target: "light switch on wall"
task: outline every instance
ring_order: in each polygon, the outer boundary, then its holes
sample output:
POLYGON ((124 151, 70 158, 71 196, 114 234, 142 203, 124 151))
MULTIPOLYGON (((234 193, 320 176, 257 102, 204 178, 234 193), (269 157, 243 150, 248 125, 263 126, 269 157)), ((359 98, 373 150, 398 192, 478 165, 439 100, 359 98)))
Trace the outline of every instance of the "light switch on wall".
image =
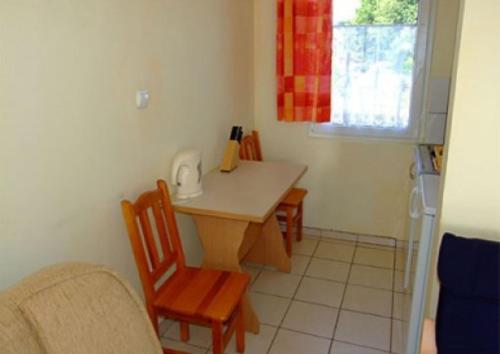
POLYGON ((149 91, 147 90, 138 90, 136 94, 136 107, 139 109, 145 109, 148 105, 150 97, 149 91))

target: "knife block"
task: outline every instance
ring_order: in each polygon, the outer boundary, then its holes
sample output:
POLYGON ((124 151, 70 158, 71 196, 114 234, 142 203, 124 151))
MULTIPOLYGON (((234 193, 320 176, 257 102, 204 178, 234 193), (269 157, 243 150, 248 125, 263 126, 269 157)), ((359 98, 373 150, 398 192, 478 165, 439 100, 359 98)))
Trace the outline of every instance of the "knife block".
POLYGON ((225 150, 224 156, 222 162, 220 166, 220 172, 229 172, 233 170, 238 166, 239 162, 239 145, 238 141, 234 140, 229 140, 225 150))

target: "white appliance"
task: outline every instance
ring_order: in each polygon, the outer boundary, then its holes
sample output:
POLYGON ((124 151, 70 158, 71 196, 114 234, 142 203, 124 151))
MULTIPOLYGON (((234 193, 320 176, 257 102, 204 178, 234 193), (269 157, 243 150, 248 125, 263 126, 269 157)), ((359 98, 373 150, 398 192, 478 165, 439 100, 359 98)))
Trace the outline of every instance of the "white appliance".
POLYGON ((202 194, 203 193, 201 181, 202 171, 201 152, 193 149, 188 149, 180 152, 175 156, 172 165, 172 183, 177 186, 177 193, 176 195, 177 199, 186 199, 193 198, 202 194))
POLYGON ((446 127, 449 96, 450 82, 450 78, 432 78, 429 82, 428 94, 429 106, 428 112, 426 115, 423 126, 421 143, 428 144, 437 144, 441 145, 444 144, 444 140, 446 127))
POLYGON ((434 227, 440 180, 440 176, 434 172, 431 166, 429 151, 426 146, 416 146, 415 154, 416 175, 414 179, 414 185, 409 200, 409 208, 410 224, 406 249, 406 262, 403 285, 405 294, 401 310, 403 315, 403 319, 408 321, 401 329, 401 333, 397 334, 401 339, 404 354, 420 354, 420 341, 425 311, 426 290, 428 281, 432 251, 434 227))

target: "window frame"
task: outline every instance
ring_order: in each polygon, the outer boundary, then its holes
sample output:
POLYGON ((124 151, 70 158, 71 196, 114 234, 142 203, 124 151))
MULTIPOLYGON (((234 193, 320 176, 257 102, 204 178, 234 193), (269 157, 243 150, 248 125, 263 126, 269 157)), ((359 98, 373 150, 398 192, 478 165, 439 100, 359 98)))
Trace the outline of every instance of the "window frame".
POLYGON ((357 138, 371 140, 381 140, 406 143, 414 143, 420 141, 427 112, 428 98, 427 98, 433 44, 433 37, 435 22, 436 2, 431 0, 420 0, 418 12, 417 29, 414 53, 415 63, 414 63, 411 95, 409 124, 407 129, 402 130, 394 128, 358 127, 336 125, 332 123, 311 123, 309 126, 309 134, 312 137, 323 138, 335 138, 340 137, 356 139, 357 138))

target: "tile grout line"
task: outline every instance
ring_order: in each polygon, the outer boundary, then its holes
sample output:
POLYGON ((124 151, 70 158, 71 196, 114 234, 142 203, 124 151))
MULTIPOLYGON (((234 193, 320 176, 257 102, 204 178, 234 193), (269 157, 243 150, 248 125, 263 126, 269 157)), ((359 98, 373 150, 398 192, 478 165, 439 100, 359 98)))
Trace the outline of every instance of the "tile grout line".
MULTIPOLYGON (((251 291, 254 293, 261 295, 269 296, 279 298, 285 300, 294 300, 295 302, 299 302, 307 304, 325 307, 331 309, 339 310, 342 308, 335 306, 329 305, 312 301, 286 297, 278 295, 268 293, 260 291, 251 291)), ((369 312, 352 309, 347 308, 343 308, 344 311, 352 312, 381 318, 386 319, 392 319, 392 317, 369 312)), ((362 287, 368 289, 379 290, 391 293, 387 290, 374 288, 362 287)), ((339 283, 346 287, 347 285, 354 286, 358 286, 358 285, 346 283, 339 283)), ((272 326, 276 326, 277 325, 265 323, 264 324, 272 326)))
MULTIPOLYGON (((308 269, 315 253, 320 243, 321 237, 318 237, 320 238, 316 240, 316 244, 306 267, 304 274, 302 274, 299 282, 293 294, 282 318, 278 326, 275 334, 268 348, 267 353, 268 354, 269 354, 272 348, 280 330, 281 329, 283 328, 282 325, 292 305, 296 295, 298 291, 308 269)), ((292 253, 292 258, 293 256, 293 251, 292 253)))
POLYGON ((358 239, 356 237, 356 241, 354 243, 354 250, 351 258, 351 262, 349 266, 346 283, 343 292, 339 306, 339 308, 332 335, 332 337, 328 351, 328 354, 331 353, 333 347, 333 343, 335 340, 335 335, 339 325, 342 308, 347 290, 348 285, 351 272, 357 248, 358 243, 358 239))
POLYGON ((394 251, 393 264, 394 269, 393 273, 392 282, 392 287, 391 308, 391 314, 390 329, 389 340, 390 338, 389 345, 389 352, 392 353, 393 347, 392 349, 393 333, 394 313, 394 307, 395 291, 395 287, 396 267, 396 263, 397 257, 396 250, 394 251))

